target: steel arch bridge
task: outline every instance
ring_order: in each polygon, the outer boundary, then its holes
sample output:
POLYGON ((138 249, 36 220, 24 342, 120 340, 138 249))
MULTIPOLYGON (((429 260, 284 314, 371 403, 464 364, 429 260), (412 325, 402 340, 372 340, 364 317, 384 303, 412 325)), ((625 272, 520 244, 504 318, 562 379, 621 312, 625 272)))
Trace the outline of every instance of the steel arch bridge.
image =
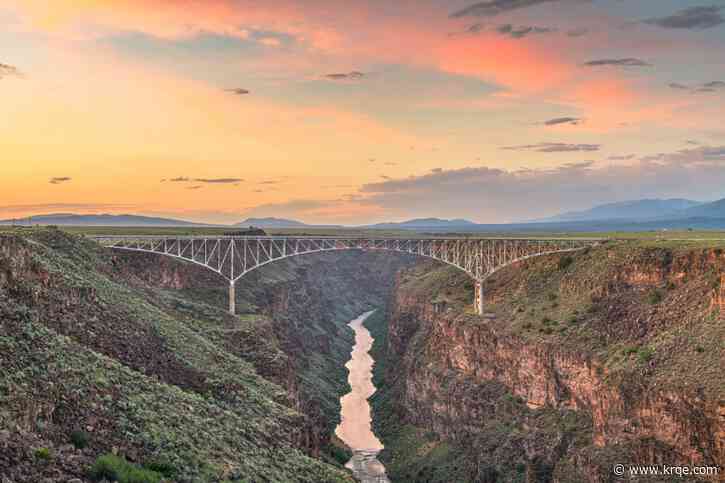
POLYGON ((602 240, 594 239, 560 239, 466 238, 431 238, 291 237, 275 236, 257 237, 141 236, 94 236, 89 238, 108 248, 128 251, 150 253, 168 256, 196 264, 213 271, 229 282, 229 312, 235 314, 235 284, 249 272, 278 260, 311 253, 345 250, 385 250, 431 258, 453 266, 465 272, 476 281, 475 306, 478 315, 483 313, 483 281, 497 271, 514 263, 539 256, 577 251, 597 244, 602 240))

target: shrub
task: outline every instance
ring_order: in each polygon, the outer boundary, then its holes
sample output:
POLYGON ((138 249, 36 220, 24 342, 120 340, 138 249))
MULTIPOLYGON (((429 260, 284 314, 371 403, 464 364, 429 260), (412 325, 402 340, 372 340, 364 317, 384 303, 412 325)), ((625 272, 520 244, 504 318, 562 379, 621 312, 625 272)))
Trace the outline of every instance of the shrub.
POLYGON ((78 430, 80 431, 73 431, 70 436, 71 442, 76 449, 83 449, 87 447, 89 443, 89 436, 86 432, 78 430))
POLYGON ((700 346, 697 346, 695 349, 696 352, 701 353, 705 352, 705 351, 704 347, 700 346))
POLYGON ((648 298, 648 302, 652 305, 655 305, 661 302, 663 298, 662 292, 658 290, 654 290, 649 294, 648 298))
POLYGON ((157 460, 152 460, 145 463, 144 466, 147 469, 159 473, 167 478, 173 478, 177 476, 178 472, 177 468, 170 462, 162 459, 155 459, 157 460))
POLYGON ((352 452, 344 448, 331 444, 328 446, 330 454, 339 464, 344 465, 352 458, 352 452))
POLYGON ((577 316, 575 315, 573 315, 569 317, 568 322, 571 325, 577 324, 579 321, 577 316))
POLYGON ((552 292, 551 292, 547 294, 547 298, 549 301, 553 301, 557 300, 558 296, 556 293, 552 292))
POLYGON ((642 347, 637 351, 637 355, 638 359, 641 363, 645 363, 650 361, 653 358, 654 354, 654 350, 648 347, 642 347))
POLYGON ((128 462, 124 458, 111 454, 106 454, 99 457, 95 462, 91 468, 89 476, 96 481, 100 481, 104 479, 120 483, 160 483, 163 477, 161 474, 154 471, 138 467, 128 462))
POLYGON ((564 256, 559 259, 558 266, 559 270, 564 270, 566 269, 573 264, 574 259, 570 256, 564 256))
POLYGON ((44 447, 40 447, 42 448, 37 448, 34 453, 36 458, 40 460, 47 461, 51 459, 51 453, 49 449, 44 447))
POLYGON ((638 348, 635 346, 627 346, 623 348, 623 354, 628 356, 638 352, 638 348))

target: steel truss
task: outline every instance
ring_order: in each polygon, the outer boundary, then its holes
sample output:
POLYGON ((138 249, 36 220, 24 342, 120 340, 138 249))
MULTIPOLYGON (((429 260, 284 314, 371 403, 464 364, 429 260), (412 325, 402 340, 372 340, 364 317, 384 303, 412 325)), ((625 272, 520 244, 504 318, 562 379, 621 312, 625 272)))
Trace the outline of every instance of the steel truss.
MULTIPOLYGON (((184 260, 204 267, 217 273, 230 283, 230 299, 234 296, 233 290, 235 283, 249 272, 275 261, 305 254, 339 250, 392 251, 435 259, 464 271, 476 281, 476 309, 482 314, 482 293, 481 282, 497 271, 514 263, 538 256, 575 251, 597 244, 599 240, 587 239, 434 238, 344 238, 322 237, 195 237, 143 236, 96 236, 91 238, 103 246, 114 249, 159 254, 184 260)), ((230 300, 230 312, 234 309, 232 300, 230 300)))

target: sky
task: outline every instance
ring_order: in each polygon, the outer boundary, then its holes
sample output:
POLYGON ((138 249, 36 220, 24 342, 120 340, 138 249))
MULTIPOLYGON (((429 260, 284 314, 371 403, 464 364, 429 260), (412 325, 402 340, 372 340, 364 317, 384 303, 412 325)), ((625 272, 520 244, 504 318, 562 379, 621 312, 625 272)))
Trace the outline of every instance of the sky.
POLYGON ((280 216, 318 224, 363 224, 420 217, 465 218, 486 224, 531 220, 603 203, 645 198, 687 198, 703 201, 725 198, 725 0, 328 0, 4 0, 0 6, 0 140, 0 219, 47 213, 132 213, 228 224, 250 217, 280 216))

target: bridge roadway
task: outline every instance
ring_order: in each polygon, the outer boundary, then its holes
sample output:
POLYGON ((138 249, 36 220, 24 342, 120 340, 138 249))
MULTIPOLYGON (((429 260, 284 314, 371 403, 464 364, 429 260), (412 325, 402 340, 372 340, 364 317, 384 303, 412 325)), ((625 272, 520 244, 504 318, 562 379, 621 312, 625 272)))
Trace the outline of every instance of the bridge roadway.
POLYGON ((211 236, 93 236, 89 238, 110 249, 158 254, 187 261, 204 267, 217 273, 229 283, 229 312, 235 314, 235 285, 237 281, 253 270, 278 260, 311 253, 345 250, 385 250, 431 258, 453 266, 467 273, 475 282, 475 307, 478 314, 483 314, 483 281, 497 271, 520 261, 539 256, 577 251, 599 244, 602 239, 512 238, 428 238, 402 237, 396 238, 380 237, 298 237, 276 236, 253 237, 211 236))

